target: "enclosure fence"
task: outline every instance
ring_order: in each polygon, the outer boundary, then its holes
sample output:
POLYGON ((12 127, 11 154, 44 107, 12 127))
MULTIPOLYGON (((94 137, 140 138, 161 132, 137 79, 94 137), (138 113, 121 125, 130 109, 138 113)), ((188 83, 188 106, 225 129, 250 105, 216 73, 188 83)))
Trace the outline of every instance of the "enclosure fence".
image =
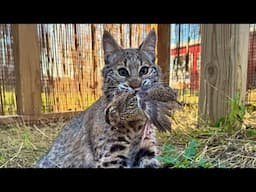
MULTIPOLYGON (((119 44, 123 47, 137 47, 143 40, 149 31, 153 28, 157 29, 157 24, 37 24, 38 43, 40 52, 41 108, 41 113, 73 111, 79 111, 85 109, 101 96, 102 81, 101 76, 101 70, 104 64, 102 45, 102 36, 104 30, 110 31, 119 44)), ((201 37, 199 24, 171 24, 170 61, 170 85, 178 92, 180 100, 186 103, 198 103, 198 99, 201 59, 201 37)), ((14 60, 12 28, 12 24, 0 24, 0 115, 10 115, 17 114, 16 77, 14 60)), ((256 104, 256 25, 251 23, 250 27, 248 60, 247 83, 247 95, 246 100, 248 104, 256 104)))
MULTIPOLYGON (((198 104, 199 81, 200 77, 201 55, 201 43, 200 24, 172 24, 171 27, 172 32, 171 35, 171 46, 170 79, 170 85, 178 91, 180 99, 186 103, 198 104)), ((256 24, 250 24, 249 41, 248 46, 248 60, 247 79, 247 83, 246 104, 256 104, 256 24)))
MULTIPOLYGON (((153 28, 157 31, 157 24, 37 24, 38 39, 40 54, 41 92, 42 113, 53 112, 76 111, 83 110, 100 97, 102 84, 101 76, 101 72, 104 62, 103 58, 102 41, 103 30, 108 30, 122 47, 138 47, 149 31, 153 28)), ((5 115, 16 114, 17 110, 15 87, 14 59, 12 45, 13 41, 12 32, 12 25, 8 24, 0 24, 0 76, 0 115, 5 115)))
POLYGON ((16 109, 16 103, 15 84, 15 80, 16 80, 14 72, 14 60, 13 56, 12 43, 13 39, 11 33, 11 25, 9 24, 0 24, 0 115, 5 115, 16 114, 17 110, 16 109))
POLYGON ((250 25, 249 42, 248 60, 247 79, 247 95, 246 100, 247 98, 247 103, 252 103, 256 104, 256 24, 252 24, 250 25))
POLYGON ((200 57, 200 50, 201 46, 200 25, 198 24, 171 24, 171 32, 170 69, 170 86, 177 90, 180 100, 186 103, 194 104, 198 103, 199 79, 200 65, 201 60, 200 57))

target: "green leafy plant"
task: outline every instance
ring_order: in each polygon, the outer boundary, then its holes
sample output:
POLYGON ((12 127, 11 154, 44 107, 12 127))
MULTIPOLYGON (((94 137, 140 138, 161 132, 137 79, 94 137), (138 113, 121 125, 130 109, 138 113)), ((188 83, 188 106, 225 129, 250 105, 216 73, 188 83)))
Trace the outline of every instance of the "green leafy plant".
POLYGON ((231 108, 229 113, 224 117, 221 118, 217 121, 215 125, 216 127, 220 127, 224 129, 225 131, 229 131, 233 130, 233 128, 237 127, 241 127, 239 126, 243 121, 246 110, 245 106, 241 105, 240 106, 239 99, 240 97, 238 93, 234 98, 235 99, 229 100, 227 101, 231 108))
POLYGON ((195 139, 192 139, 189 143, 187 147, 185 148, 183 152, 178 152, 176 148, 172 145, 171 144, 167 144, 163 146, 163 155, 159 156, 158 159, 158 160, 163 162, 167 167, 180 168, 191 168, 200 167, 207 168, 211 166, 211 163, 207 160, 200 157, 199 158, 198 147, 199 145, 195 139))

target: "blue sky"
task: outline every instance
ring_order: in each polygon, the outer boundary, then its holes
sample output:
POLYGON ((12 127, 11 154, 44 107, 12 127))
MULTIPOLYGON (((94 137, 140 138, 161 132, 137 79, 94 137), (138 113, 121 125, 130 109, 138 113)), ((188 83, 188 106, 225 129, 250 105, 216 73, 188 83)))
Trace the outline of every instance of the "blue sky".
POLYGON ((200 31, 200 24, 171 24, 171 44, 177 43, 178 41, 179 29, 180 27, 180 38, 181 44, 186 43, 188 42, 188 38, 189 36, 190 40, 199 40, 200 38, 199 29, 200 31))

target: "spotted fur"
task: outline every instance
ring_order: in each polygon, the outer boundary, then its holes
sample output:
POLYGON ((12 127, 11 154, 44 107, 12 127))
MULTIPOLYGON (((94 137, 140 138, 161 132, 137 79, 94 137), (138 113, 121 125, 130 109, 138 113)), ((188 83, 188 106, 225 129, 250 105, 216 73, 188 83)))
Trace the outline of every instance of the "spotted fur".
POLYGON ((139 90, 147 90, 156 82, 158 82, 161 74, 159 66, 155 64, 155 50, 156 38, 155 31, 152 30, 141 45, 137 48, 122 49, 108 32, 104 32, 103 39, 103 45, 105 61, 105 65, 102 71, 102 75, 104 80, 103 87, 103 96, 90 107, 71 120, 56 139, 47 154, 42 157, 36 164, 35 167, 40 168, 48 168, 57 167, 61 168, 74 167, 92 168, 97 167, 110 168, 157 167, 161 166, 155 158, 157 152, 156 148, 155 131, 151 129, 142 142, 143 128, 147 120, 145 115, 141 109, 137 105, 138 101, 135 95, 139 90))

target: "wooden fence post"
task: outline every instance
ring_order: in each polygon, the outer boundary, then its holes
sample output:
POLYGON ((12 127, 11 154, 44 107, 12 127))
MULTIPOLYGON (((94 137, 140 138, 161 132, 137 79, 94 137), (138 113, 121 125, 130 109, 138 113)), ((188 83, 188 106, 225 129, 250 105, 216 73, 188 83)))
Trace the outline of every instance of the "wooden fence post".
POLYGON ((37 32, 37 28, 36 24, 14 24, 12 29, 14 42, 13 45, 15 66, 16 84, 17 113, 20 115, 39 116, 41 111, 41 88, 40 59, 38 37, 37 32))
POLYGON ((158 39, 157 44, 157 62, 161 68, 162 70, 162 79, 165 83, 169 84, 170 76, 170 24, 159 24, 157 30, 157 35, 158 39))
POLYGON ((230 107, 226 100, 234 99, 235 95, 240 94, 240 103, 243 103, 245 99, 247 74, 248 52, 249 24, 206 24, 202 25, 201 36, 202 40, 201 41, 202 50, 201 55, 200 90, 199 99, 199 118, 206 120, 210 120, 211 123, 215 123, 219 119, 225 116, 230 111, 230 107))

